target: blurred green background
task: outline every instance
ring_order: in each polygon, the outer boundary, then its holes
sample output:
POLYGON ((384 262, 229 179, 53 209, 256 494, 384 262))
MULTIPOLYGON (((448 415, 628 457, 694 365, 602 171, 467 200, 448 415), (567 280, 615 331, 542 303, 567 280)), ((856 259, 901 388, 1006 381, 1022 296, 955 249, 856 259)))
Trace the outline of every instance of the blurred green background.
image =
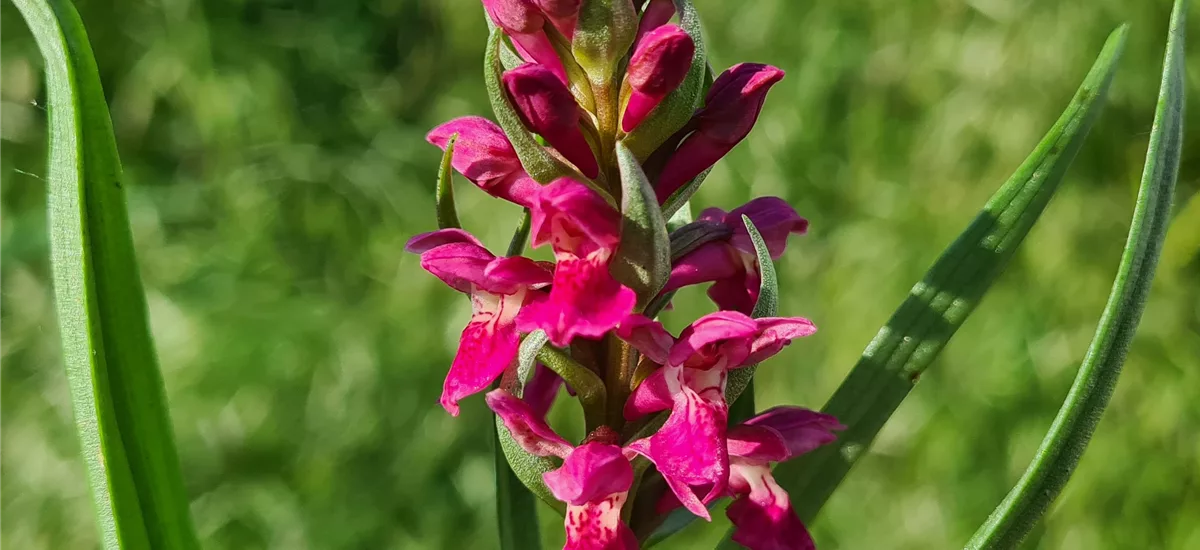
MULTIPOLYGON (((127 176, 132 222, 195 521, 207 548, 495 548, 489 414, 479 398, 468 399, 457 421, 436 406, 440 385, 470 304, 424 272, 401 248, 410 235, 434 228, 433 185, 439 153, 422 140, 427 129, 454 116, 489 113, 482 81, 483 16, 477 0, 146 0, 135 2, 81 0, 78 4, 96 51, 127 176)), ((760 369, 759 403, 821 405, 907 290, 1030 150, 1066 104, 1111 29, 1127 20, 1133 31, 1107 106, 1056 198, 1007 273, 921 382, 813 526, 820 548, 951 548, 962 544, 1019 477, 1066 392, 1101 311, 1122 247, 1153 115, 1170 1, 1161 0, 698 1, 715 68, 749 60, 780 65, 789 76, 773 90, 756 130, 713 173, 693 204, 732 207, 763 193, 783 196, 813 223, 781 261, 782 314, 809 316, 822 328, 760 369)), ((1027 545, 1031 548, 1200 548, 1200 108, 1191 108, 1173 228, 1145 317, 1112 403, 1073 481, 1027 545)), ((2 268, 2 545, 15 549, 90 548, 97 544, 60 355, 48 277, 40 60, 17 12, 2 3, 2 268)), ((469 228, 495 248, 505 244, 518 213, 459 180, 460 212, 469 228)), ((698 523, 663 548, 693 548, 725 531, 721 515, 712 525, 698 523)), ((676 328, 709 308, 700 289, 690 289, 667 320, 676 328)), ((1194 107, 1200 99, 1200 49, 1190 45, 1188 86, 1194 107)), ((559 520, 546 512, 542 531, 548 545, 561 545, 559 520)), ((1191 17, 1189 35, 1200 42, 1200 17, 1191 17)))

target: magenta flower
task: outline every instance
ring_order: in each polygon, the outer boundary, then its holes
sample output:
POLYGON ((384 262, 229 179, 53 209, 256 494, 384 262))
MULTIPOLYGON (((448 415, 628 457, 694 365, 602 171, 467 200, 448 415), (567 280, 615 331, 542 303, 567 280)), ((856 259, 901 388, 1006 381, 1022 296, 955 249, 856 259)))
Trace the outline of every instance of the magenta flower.
MULTIPOLYGON (((770 469, 770 463, 785 462, 835 440, 834 431, 845 429, 834 417, 799 407, 784 406, 768 410, 730 430, 728 434, 728 452, 730 463, 729 481, 724 496, 735 497, 726 512, 735 527, 732 539, 751 550, 811 550, 814 546, 811 536, 792 508, 788 494, 775 482, 770 469)), ((665 513, 682 505, 675 495, 666 493, 658 506, 659 513, 665 513)))
POLYGON ((526 258, 518 257, 495 257, 474 237, 461 229, 445 229, 415 236, 406 245, 406 251, 420 254, 422 267, 453 288, 470 296, 473 310, 471 319, 463 330, 458 351, 445 381, 440 402, 451 415, 458 416, 458 400, 484 389, 504 372, 515 359, 519 343, 515 319, 521 308, 532 301, 551 280, 551 274, 546 267, 526 258))
POLYGON ((701 518, 710 519, 705 505, 725 491, 730 473, 730 463, 726 448, 726 427, 728 416, 725 389, 728 370, 762 361, 778 352, 792 340, 816 332, 813 324, 804 318, 751 318, 735 311, 721 311, 702 317, 682 332, 678 339, 673 339, 658 322, 633 314, 617 328, 617 334, 655 363, 665 358, 665 364, 642 382, 625 404, 624 415, 628 421, 659 411, 671 410, 668 420, 654 435, 629 443, 628 448, 646 457, 654 464, 684 507, 701 518), (708 487, 707 495, 701 499, 693 490, 697 487, 708 487))
POLYGON ((634 44, 638 44, 645 35, 661 26, 666 24, 674 15, 676 10, 673 0, 650 0, 643 11, 639 24, 634 44))
POLYGON ((696 220, 726 225, 733 233, 729 239, 709 242, 685 255, 675 262, 664 293, 686 286, 714 281, 707 294, 721 309, 750 313, 758 299, 760 281, 756 253, 742 218, 743 214, 749 217, 761 234, 773 259, 778 259, 784 253, 789 235, 806 233, 808 221, 799 216, 791 206, 778 197, 759 197, 727 213, 716 207, 704 210, 696 220))
POLYGON ((465 177, 490 195, 528 207, 541 186, 526 173, 510 142, 497 124, 481 117, 470 116, 455 119, 438 126, 429 132, 426 137, 427 142, 445 150, 452 135, 458 134, 451 162, 453 167, 465 177))
POLYGON ((632 311, 636 301, 635 292, 615 281, 609 271, 609 261, 619 241, 619 214, 596 193, 581 183, 567 178, 561 178, 543 187, 532 208, 532 244, 536 247, 548 243, 552 246, 556 260, 552 286, 548 295, 525 308, 517 320, 520 331, 545 330, 551 342, 560 347, 568 345, 575 336, 598 338, 613 328, 632 311))
POLYGON ((493 390, 486 395, 487 403, 502 420, 516 442, 529 453, 539 456, 556 456, 564 460, 562 468, 543 474, 543 480, 552 494, 567 505, 565 521, 566 539, 564 550, 636 550, 638 543, 632 532, 621 519, 621 511, 633 482, 634 473, 630 461, 634 454, 616 445, 616 434, 610 430, 598 430, 588 441, 575 448, 556 433, 525 403, 503 390, 493 390))
POLYGON ((748 135, 759 115, 768 90, 783 78, 785 72, 773 66, 751 63, 742 63, 732 67, 717 77, 706 96, 704 107, 697 112, 685 128, 690 134, 682 140, 662 171, 655 186, 658 199, 660 203, 703 171, 712 166, 748 135))
POLYGON ((581 0, 535 0, 535 2, 559 32, 563 34, 567 39, 573 38, 581 0))
POLYGON ((503 74, 502 81, 518 113, 526 127, 540 135, 565 158, 574 164, 587 178, 594 178, 600 173, 595 157, 579 126, 580 110, 571 93, 563 83, 546 67, 538 64, 524 64, 503 74))
POLYGON ((558 56, 544 30, 546 19, 542 11, 530 0, 483 0, 483 5, 491 20, 510 37, 519 54, 527 60, 545 66, 563 83, 568 82, 562 61, 558 56))
POLYGON ((663 25, 650 32, 639 41, 630 61, 626 76, 626 82, 632 89, 621 122, 623 132, 630 132, 639 125, 660 102, 680 85, 690 68, 695 48, 691 37, 677 25, 663 25))

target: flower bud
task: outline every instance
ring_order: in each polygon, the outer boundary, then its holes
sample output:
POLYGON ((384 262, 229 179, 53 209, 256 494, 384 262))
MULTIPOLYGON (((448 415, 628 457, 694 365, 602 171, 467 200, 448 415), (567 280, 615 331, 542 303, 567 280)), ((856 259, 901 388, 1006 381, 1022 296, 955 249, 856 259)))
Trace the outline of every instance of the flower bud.
POLYGON ((656 193, 660 202, 664 201, 673 193, 701 172, 712 166, 748 135, 759 115, 768 90, 783 78, 785 72, 773 66, 750 63, 743 63, 734 66, 724 72, 715 80, 706 97, 704 107, 698 111, 686 127, 695 130, 684 139, 668 161, 656 183, 656 193))
POLYGON ((640 42, 646 34, 667 23, 675 14, 675 8, 673 0, 650 0, 643 11, 639 24, 635 40, 635 44, 640 42))
POLYGON ((552 22, 556 29, 569 39, 573 37, 579 11, 580 7, 580 0, 534 0, 538 6, 552 22))
POLYGON ((692 57, 696 48, 690 36, 677 25, 664 25, 649 33, 639 42, 630 62, 625 81, 630 85, 631 93, 622 120, 622 130, 628 133, 638 126, 655 107, 671 92, 680 85, 690 69, 692 57))
POLYGON ((531 0, 483 0, 483 5, 491 20, 508 34, 518 51, 525 59, 548 67, 561 82, 567 82, 566 72, 562 62, 545 33, 544 28, 546 18, 537 5, 533 4, 531 0))
POLYGON ((614 77, 618 63, 627 55, 635 37, 638 24, 638 16, 631 0, 590 0, 581 5, 576 30, 572 42, 572 53, 593 84, 608 84, 614 77))
POLYGON ((565 158, 574 164, 586 177, 593 178, 597 176, 599 171, 594 155, 579 126, 580 110, 571 93, 561 81, 546 67, 536 64, 526 64, 504 73, 502 81, 523 123, 532 131, 539 134, 565 158))

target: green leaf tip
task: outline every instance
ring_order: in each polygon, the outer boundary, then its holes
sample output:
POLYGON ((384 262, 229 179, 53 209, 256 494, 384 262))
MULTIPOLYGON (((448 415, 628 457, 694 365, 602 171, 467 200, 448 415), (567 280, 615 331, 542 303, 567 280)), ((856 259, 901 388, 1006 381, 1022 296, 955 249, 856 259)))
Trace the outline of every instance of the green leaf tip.
POLYGON ((439 168, 436 191, 437 222, 440 229, 455 228, 462 228, 457 214, 454 200, 453 187, 453 175, 452 160, 455 144, 459 136, 457 132, 449 137, 439 168))
POLYGON ((1128 26, 1121 26, 1110 35, 1097 59, 1064 112, 1026 160, 989 200, 980 213, 943 253, 865 349, 862 356, 822 411, 835 416, 847 427, 834 443, 777 467, 775 476, 780 485, 796 498, 793 503, 802 521, 810 522, 856 462, 923 373, 972 312, 1005 267, 1049 201, 1100 111, 1126 40, 1128 26))
POLYGON ((643 308, 665 286, 671 270, 671 246, 667 231, 667 223, 659 206, 653 189, 636 158, 622 143, 616 145, 618 165, 622 184, 622 218, 620 244, 613 261, 613 273, 617 280, 636 291, 639 307, 643 308))
MULTIPOLYGON (((750 315, 755 318, 772 317, 778 314, 778 279, 770 253, 762 236, 748 216, 743 215, 742 218, 755 249, 760 278, 760 286, 759 295, 750 315)), ((753 377, 758 365, 752 365, 741 368, 730 370, 726 392, 727 401, 731 403, 730 418, 731 425, 745 420, 753 416, 755 409, 753 390, 753 377)))
POLYGON ((49 139, 47 180, 52 279, 76 430, 80 440, 103 549, 193 549, 199 547, 190 515, 162 380, 148 321, 146 300, 137 264, 122 184, 123 176, 98 70, 82 21, 68 0, 13 0, 36 40, 45 64, 49 139))
POLYGON ((1144 170, 1128 237, 1110 295, 1091 344, 1068 394, 1032 461, 1018 482, 965 546, 971 550, 1016 548, 1064 488, 1087 446, 1115 388, 1127 351, 1135 335, 1151 285, 1162 246, 1166 236, 1183 143, 1183 113, 1185 101, 1184 40, 1187 1, 1177 0, 1172 13, 1159 97, 1144 170))

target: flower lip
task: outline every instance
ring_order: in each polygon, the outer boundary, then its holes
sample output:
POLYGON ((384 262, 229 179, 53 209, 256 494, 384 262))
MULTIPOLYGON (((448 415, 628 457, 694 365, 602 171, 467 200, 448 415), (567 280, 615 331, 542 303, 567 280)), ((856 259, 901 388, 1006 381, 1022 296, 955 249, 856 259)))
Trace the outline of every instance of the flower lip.
POLYGON ((562 468, 543 474, 543 479, 555 498, 574 506, 580 506, 606 497, 615 493, 622 493, 628 491, 632 484, 634 473, 628 458, 624 455, 621 448, 611 444, 593 442, 584 444, 574 449, 565 459, 562 468))

